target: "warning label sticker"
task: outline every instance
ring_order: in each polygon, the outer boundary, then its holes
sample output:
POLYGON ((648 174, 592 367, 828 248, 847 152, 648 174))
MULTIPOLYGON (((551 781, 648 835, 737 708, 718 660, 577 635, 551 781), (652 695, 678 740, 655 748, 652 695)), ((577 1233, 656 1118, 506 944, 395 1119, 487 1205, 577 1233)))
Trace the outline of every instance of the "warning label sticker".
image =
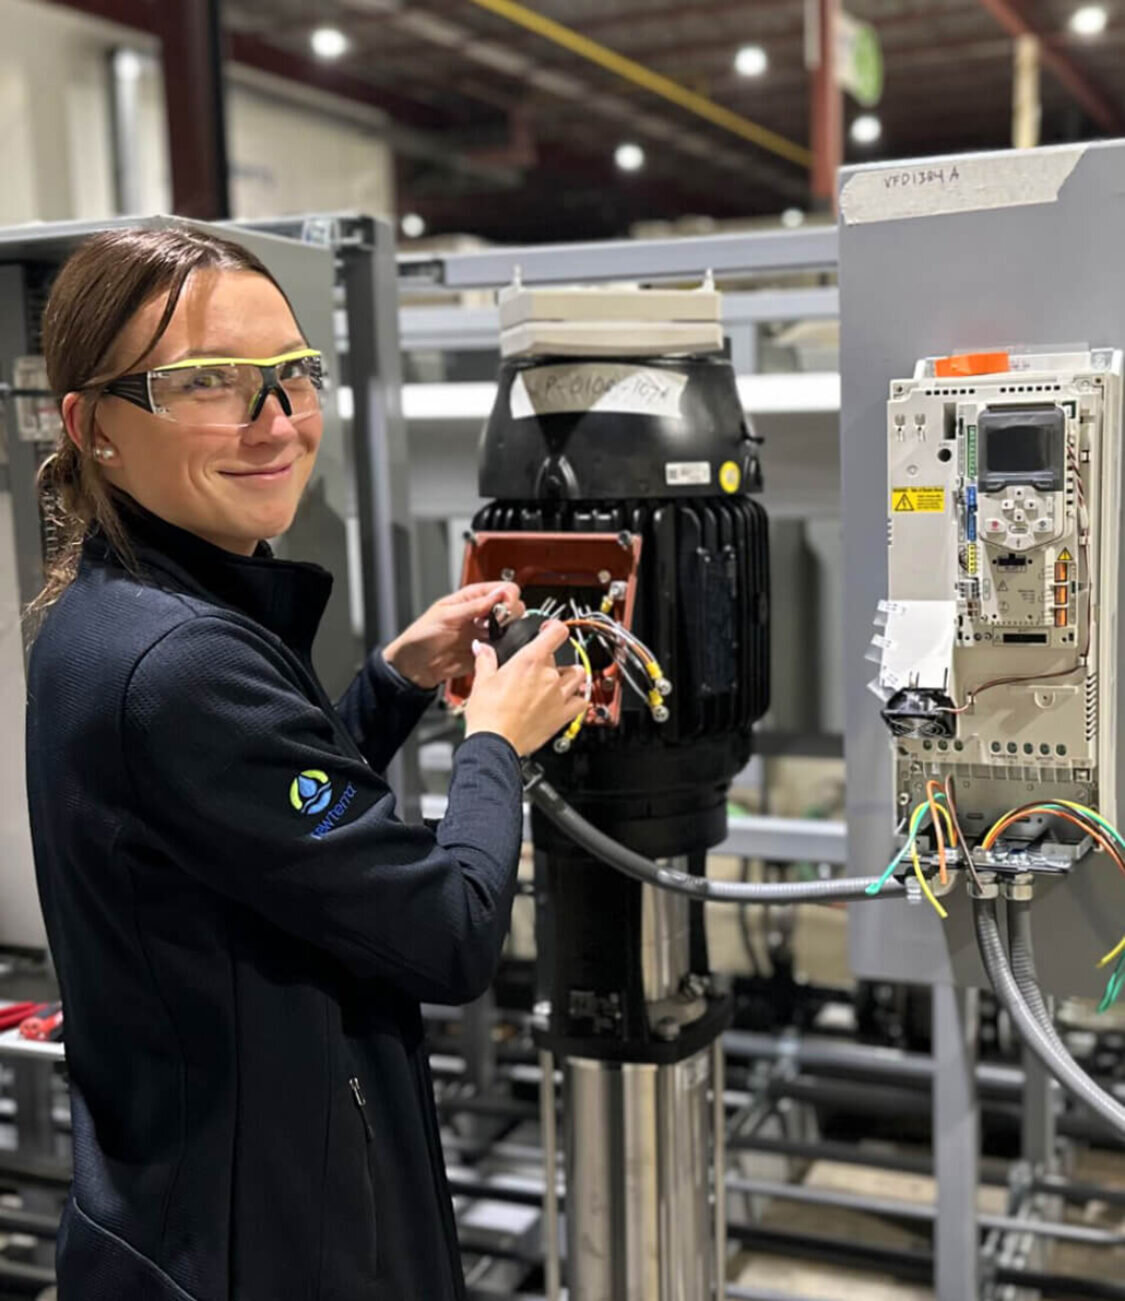
POLYGON ((892 488, 892 512, 897 513, 944 513, 946 494, 944 487, 929 487, 899 488, 892 488))

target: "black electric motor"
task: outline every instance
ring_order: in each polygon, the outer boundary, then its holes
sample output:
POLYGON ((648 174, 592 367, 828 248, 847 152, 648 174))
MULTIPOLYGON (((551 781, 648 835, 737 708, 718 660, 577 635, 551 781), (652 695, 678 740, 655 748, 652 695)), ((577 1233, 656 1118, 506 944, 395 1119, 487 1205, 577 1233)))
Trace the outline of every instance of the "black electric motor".
MULTIPOLYGON (((766 513, 753 496, 761 487, 759 442, 745 420, 730 364, 717 357, 507 360, 502 366, 497 400, 481 439, 480 494, 492 501, 473 520, 478 532, 627 533, 642 538, 633 629, 651 647, 673 686, 666 722, 657 722, 641 700, 627 696, 619 727, 585 727, 571 750, 561 755, 548 747, 536 757, 553 785, 593 824, 631 849, 655 859, 685 858, 688 870, 702 875, 706 852, 725 838, 727 788, 752 754, 751 728, 769 706, 768 534, 766 513), (649 382, 678 392, 678 415, 669 414, 669 402, 599 403, 598 377, 632 367, 649 382), (527 372, 552 368, 575 396, 530 414, 518 395, 545 387, 527 372)), ((726 1002, 707 993, 705 1013, 669 1041, 654 1031, 642 984, 641 886, 592 858, 536 812, 534 818, 540 997, 552 1010, 537 1032, 541 1045, 565 1055, 663 1063, 680 1060, 716 1037, 728 1013, 726 1002)), ((696 991, 707 990, 708 965, 701 906, 691 907, 690 972, 696 991)))

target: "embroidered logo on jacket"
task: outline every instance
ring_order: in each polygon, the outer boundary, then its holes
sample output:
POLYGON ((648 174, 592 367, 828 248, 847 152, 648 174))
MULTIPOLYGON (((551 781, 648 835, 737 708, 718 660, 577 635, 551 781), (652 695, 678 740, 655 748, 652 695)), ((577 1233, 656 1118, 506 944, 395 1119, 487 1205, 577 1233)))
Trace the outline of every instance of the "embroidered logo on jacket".
POLYGON ((323 771, 310 769, 302 772, 292 780, 289 793, 291 805, 297 811, 306 815, 315 815, 321 813, 332 800, 332 787, 327 774, 323 771))
POLYGON ((318 839, 322 838, 335 828, 340 822, 354 800, 358 790, 353 783, 349 782, 344 789, 339 799, 312 831, 313 838, 318 839))

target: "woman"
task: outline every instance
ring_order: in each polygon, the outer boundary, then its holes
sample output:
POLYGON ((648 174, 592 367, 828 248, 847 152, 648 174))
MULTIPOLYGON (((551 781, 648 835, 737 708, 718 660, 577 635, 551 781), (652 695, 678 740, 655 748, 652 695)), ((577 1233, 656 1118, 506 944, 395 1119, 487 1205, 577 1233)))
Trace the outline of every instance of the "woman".
POLYGON ((580 707, 581 671, 554 667, 566 630, 555 623, 502 668, 472 637, 497 599, 521 608, 515 587, 471 588, 438 603, 366 665, 335 706, 317 680, 308 656, 332 579, 315 565, 273 559, 265 542, 291 525, 321 437, 319 360, 268 270, 240 245, 188 230, 119 230, 94 237, 60 271, 44 316, 44 352, 66 433, 43 478, 63 543, 40 604, 48 609, 30 659, 27 749, 29 799, 39 888, 66 1009, 75 1174, 57 1247, 60 1301, 434 1301, 464 1295, 418 1004, 468 1002, 489 986, 509 920, 521 835, 520 757, 542 746, 580 707), (476 668, 444 819, 436 833, 400 822, 382 772, 444 678, 476 668))

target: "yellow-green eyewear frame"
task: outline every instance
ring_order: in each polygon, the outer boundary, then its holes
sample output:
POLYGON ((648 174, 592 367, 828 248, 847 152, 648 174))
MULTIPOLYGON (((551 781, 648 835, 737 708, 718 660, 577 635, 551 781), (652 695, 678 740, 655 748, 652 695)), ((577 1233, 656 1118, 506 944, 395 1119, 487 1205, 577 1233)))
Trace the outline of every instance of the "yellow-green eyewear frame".
POLYGON ((311 363, 308 377, 318 390, 323 388, 325 378, 322 353, 316 349, 304 348, 266 358, 215 357, 192 357, 147 371, 131 373, 117 378, 100 387, 103 394, 119 397, 154 415, 165 415, 164 411, 153 398, 152 379, 180 371, 217 366, 253 366, 260 371, 261 383, 250 404, 246 424, 252 424, 259 416, 270 393, 276 397, 286 416, 293 416, 292 403, 281 382, 280 369, 288 363, 305 360, 311 363))

